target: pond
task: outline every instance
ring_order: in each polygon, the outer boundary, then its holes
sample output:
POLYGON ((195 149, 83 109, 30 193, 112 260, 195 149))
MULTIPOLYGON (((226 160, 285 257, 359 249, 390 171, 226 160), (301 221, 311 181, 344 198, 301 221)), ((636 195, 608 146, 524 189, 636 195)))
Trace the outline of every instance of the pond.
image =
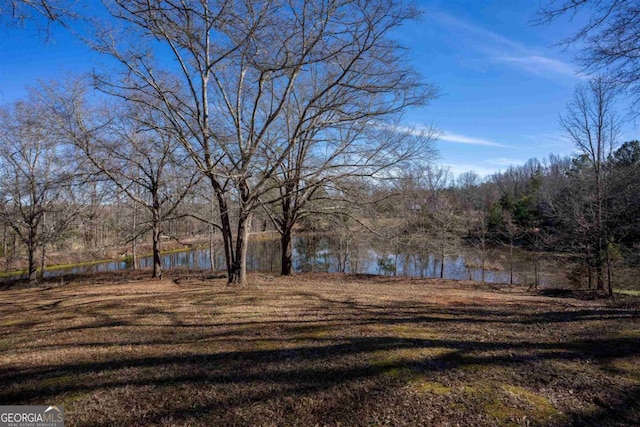
MULTIPOLYGON (((293 267, 296 272, 338 272, 434 278, 441 276, 448 279, 481 281, 483 274, 479 253, 474 248, 460 244, 448 251, 455 255, 446 255, 443 263, 441 257, 432 252, 425 250, 420 253, 394 253, 383 247, 376 247, 368 243, 348 244, 338 236, 303 236, 294 238, 293 257, 293 267)), ((491 251, 485 258, 484 278, 487 283, 510 283, 510 261, 513 257, 513 284, 530 284, 535 278, 533 254, 518 250, 512 258, 506 249, 497 248, 491 251)), ((278 275, 280 268, 280 247, 279 240, 275 238, 250 241, 248 250, 247 269, 251 271, 271 272, 278 275)), ((161 254, 163 269, 182 268, 194 270, 211 270, 209 248, 200 248, 161 254)), ((90 265, 80 266, 45 272, 48 277, 89 272, 104 272, 130 269, 130 260, 123 259, 90 265)), ((551 273, 558 269, 543 259, 538 265, 540 286, 545 286, 553 280, 551 273)), ((220 247, 214 254, 216 270, 223 270, 225 265, 223 253, 220 247)), ((152 268, 152 256, 139 258, 140 268, 152 268)))

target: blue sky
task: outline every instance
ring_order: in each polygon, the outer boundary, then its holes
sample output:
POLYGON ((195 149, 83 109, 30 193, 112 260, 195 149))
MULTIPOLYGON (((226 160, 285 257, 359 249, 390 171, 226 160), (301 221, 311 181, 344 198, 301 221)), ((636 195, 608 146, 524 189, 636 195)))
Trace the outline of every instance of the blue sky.
POLYGON ((521 164, 533 157, 543 158, 550 153, 563 155, 570 154, 573 148, 563 136, 557 120, 572 95, 576 85, 585 78, 571 61, 573 53, 553 46, 560 40, 570 34, 575 25, 567 25, 566 21, 549 26, 535 26, 530 23, 535 17, 537 2, 529 0, 487 1, 434 0, 421 2, 425 13, 422 21, 406 28, 400 39, 412 49, 415 63, 426 79, 440 86, 442 95, 426 109, 412 111, 406 118, 416 126, 433 123, 445 133, 438 143, 442 163, 449 165, 455 174, 468 170, 474 170, 483 176, 513 164, 521 164))
MULTIPOLYGON (((439 86, 441 95, 427 107, 409 111, 405 120, 413 126, 435 125, 444 133, 437 145, 441 156, 439 162, 449 166, 455 175, 473 169, 482 176, 504 169, 511 164, 521 164, 533 157, 543 158, 551 153, 562 155, 570 154, 574 147, 563 137, 558 121, 573 93, 575 86, 585 79, 572 62, 573 52, 553 46, 572 32, 580 22, 568 23, 565 19, 546 26, 531 25, 539 2, 532 0, 425 0, 417 2, 425 13, 420 21, 406 25, 395 35, 409 49, 408 56, 425 80, 439 86)), ((27 86, 35 84, 39 79, 56 79, 72 73, 82 73, 98 65, 100 58, 60 29, 53 28, 49 37, 31 27, 20 29, 0 28, 0 103, 8 102, 25 95, 27 86)), ((621 140, 636 139, 636 128, 630 124, 624 128, 621 140)))

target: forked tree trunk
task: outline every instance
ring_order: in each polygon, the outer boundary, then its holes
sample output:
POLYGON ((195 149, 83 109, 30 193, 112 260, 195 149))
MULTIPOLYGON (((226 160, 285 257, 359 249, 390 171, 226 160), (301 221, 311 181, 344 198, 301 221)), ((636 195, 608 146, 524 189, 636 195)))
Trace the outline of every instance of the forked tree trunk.
POLYGON ((216 197, 220 211, 221 230, 223 242, 226 266, 227 267, 228 283, 231 284, 235 282, 236 260, 235 254, 233 250, 233 238, 228 205, 226 200, 224 190, 216 180, 212 178, 211 181, 216 197))

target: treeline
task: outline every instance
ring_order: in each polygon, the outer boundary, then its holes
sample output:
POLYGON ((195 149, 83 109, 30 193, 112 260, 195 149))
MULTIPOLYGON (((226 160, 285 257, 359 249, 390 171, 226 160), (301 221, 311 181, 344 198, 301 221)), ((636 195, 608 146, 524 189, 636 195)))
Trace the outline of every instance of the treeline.
MULTIPOLYGON (((417 200, 431 200, 427 224, 440 230, 441 235, 447 234, 454 214, 446 215, 447 210, 456 205, 465 219, 469 239, 484 255, 487 244, 499 242, 513 248, 514 244, 526 247, 535 252, 542 250, 578 254, 583 262, 572 274, 572 279, 577 285, 584 279, 590 287, 608 290, 609 294, 613 293, 616 266, 625 261, 635 263, 640 228, 637 219, 640 198, 639 163, 640 154, 638 140, 618 144, 620 121, 615 109, 615 102, 618 89, 612 81, 603 77, 597 77, 577 87, 574 95, 561 119, 562 130, 576 149, 575 157, 561 158, 552 155, 543 162, 534 159, 519 167, 511 167, 503 173, 493 175, 481 183, 473 173, 463 174, 448 191, 440 190, 444 195, 440 201, 434 196, 444 180, 443 172, 435 173, 429 170, 416 175, 426 183, 417 186, 427 189, 426 194, 417 200)), ((417 180, 409 175, 409 188, 401 191, 410 193, 417 180)), ((536 276, 533 282, 538 283, 537 259, 533 259, 536 276)), ((410 206, 403 206, 409 211, 414 210, 415 201, 414 197, 410 206)), ((419 221, 417 229, 424 225, 419 221)))
MULTIPOLYGON (((480 257, 483 277, 490 250, 498 245, 509 250, 524 249, 532 253, 533 285, 539 282, 538 254, 544 251, 567 253, 582 260, 569 277, 576 284, 612 291, 618 265, 636 265, 640 231, 636 215, 640 206, 640 143, 635 140, 616 145, 604 128, 610 117, 603 109, 600 120, 582 122, 582 129, 596 135, 591 145, 580 145, 581 137, 576 141, 577 155, 564 158, 552 155, 541 161, 535 159, 483 179, 471 171, 454 178, 448 169, 424 160, 434 157, 433 135, 415 135, 394 129, 376 127, 361 143, 381 151, 385 158, 377 160, 375 171, 338 162, 317 164, 323 160, 314 151, 326 145, 294 146, 297 157, 308 161, 273 170, 243 231, 237 223, 244 209, 229 176, 222 203, 208 178, 193 162, 192 154, 178 141, 168 137, 158 119, 147 110, 134 108, 127 102, 90 102, 85 95, 86 88, 79 79, 72 85, 43 87, 32 97, 0 109, 0 168, 2 247, 6 270, 11 270, 24 253, 30 280, 35 280, 39 264, 43 274, 48 252, 83 253, 90 258, 103 257, 106 249, 116 247, 132 258, 132 268, 137 266, 138 245, 142 244, 154 254, 153 277, 161 276, 160 250, 162 242, 191 243, 209 241, 212 268, 224 229, 219 218, 226 216, 236 236, 249 231, 275 231, 281 236, 281 274, 291 274, 293 231, 338 234, 340 271, 357 270, 359 245, 370 245, 392 255, 411 254, 421 263, 436 253, 443 278, 445 257, 455 255, 462 238, 480 257), (403 147, 402 154, 394 158, 386 149, 403 147)), ((577 94, 595 95, 604 83, 596 81, 578 88, 577 94)), ((396 273, 397 265, 391 260, 380 258, 380 271, 396 273)), ((580 122, 569 122, 571 108, 564 119, 568 129, 580 129, 580 122)), ((577 97, 589 105, 598 99, 577 97)), ((512 275, 514 258, 507 259, 512 275)))
POLYGON ((586 154, 564 159, 551 156, 547 162, 530 161, 523 167, 511 168, 504 173, 491 177, 490 184, 496 197, 487 207, 487 228, 502 241, 516 239, 530 247, 536 245, 540 249, 577 254, 583 259, 582 265, 574 270, 572 278, 577 283, 586 278, 589 287, 612 290, 615 282, 614 274, 616 267, 625 261, 637 266, 637 249, 640 242, 640 225, 637 220, 640 204, 640 143, 634 140, 626 142, 609 154, 596 170, 586 154))
MULTIPOLYGON (((461 238, 477 253, 483 264, 487 261, 487 254, 492 248, 500 247, 513 257, 514 247, 531 252, 531 264, 537 263, 536 253, 551 252, 570 255, 571 260, 582 260, 569 272, 567 280, 575 285, 611 291, 614 285, 616 268, 624 265, 637 267, 639 262, 637 252, 640 241, 640 225, 637 218, 640 207, 640 141, 627 141, 610 153, 602 165, 603 181, 600 193, 593 166, 584 154, 567 157, 551 155, 544 160, 532 159, 520 166, 511 166, 506 171, 481 179, 475 172, 467 172, 456 178, 445 168, 434 166, 409 170, 396 180, 371 192, 375 202, 369 212, 376 212, 367 222, 379 232, 398 240, 387 240, 388 252, 409 253, 436 253, 442 263, 447 255, 454 255, 461 238)), ((539 281, 539 266, 532 264, 534 287, 539 281)), ((513 269, 513 260, 507 254, 507 261, 513 269)))
MULTIPOLYGON (((623 265, 638 266, 637 248, 640 243, 640 225, 637 220, 640 202, 640 141, 628 141, 607 156, 604 167, 607 179, 604 188, 604 231, 598 228, 597 191, 593 168, 583 154, 570 157, 551 156, 542 160, 534 159, 483 179, 472 171, 454 177, 447 168, 433 164, 413 165, 382 179, 344 178, 339 189, 335 186, 318 187, 315 196, 306 204, 286 242, 291 242, 294 231, 337 234, 338 271, 358 270, 360 247, 372 247, 396 257, 401 254, 413 254, 417 262, 427 262, 430 254, 436 254, 440 274, 443 278, 445 257, 457 255, 461 242, 477 254, 482 263, 488 262, 489 252, 498 246, 508 253, 515 248, 532 253, 531 262, 536 263, 535 254, 546 252, 566 253, 582 260, 568 278, 576 284, 592 287, 614 287, 616 267, 623 265)), ((2 253, 5 270, 11 270, 26 253, 31 274, 35 279, 37 266, 46 265, 47 252, 80 253, 89 258, 103 257, 111 248, 120 248, 123 255, 132 256, 132 268, 136 267, 140 244, 153 252, 168 244, 209 243, 212 267, 216 268, 213 255, 220 250, 219 211, 210 187, 194 174, 185 174, 185 154, 177 149, 160 171, 170 178, 158 180, 156 196, 153 183, 145 187, 142 178, 118 181, 99 171, 77 147, 43 143, 52 140, 43 134, 36 140, 44 142, 13 151, 14 156, 2 155, 4 167, 1 183, 5 196, 14 202, 2 205, 2 253), (154 199, 159 201, 161 215, 154 228, 154 199)), ((277 204, 270 204, 255 212, 250 225, 253 231, 278 231, 275 219, 284 212, 277 204)), ((138 162, 135 154, 125 150, 135 145, 128 144, 118 147, 122 164, 110 166, 109 175, 131 172, 138 162)), ((398 266, 390 259, 380 258, 380 271, 396 273, 398 266)), ((282 264, 283 257, 292 263, 291 253, 284 250, 281 257, 282 273, 291 272, 292 264, 282 264)), ((38 111, 32 105, 17 116, 25 120, 38 111)), ((239 208, 235 205, 229 217, 236 218, 239 208)), ((513 270, 513 259, 506 260, 513 270)), ((103 157, 112 160, 116 155, 103 157)))

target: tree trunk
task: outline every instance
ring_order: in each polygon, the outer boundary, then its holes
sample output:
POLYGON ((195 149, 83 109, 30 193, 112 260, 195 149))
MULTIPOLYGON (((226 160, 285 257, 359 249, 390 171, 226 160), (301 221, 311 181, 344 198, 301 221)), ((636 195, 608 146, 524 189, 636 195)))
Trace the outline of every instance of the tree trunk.
POLYGON ((212 223, 209 226, 209 253, 210 269, 213 273, 216 271, 214 239, 215 229, 213 225, 215 211, 214 206, 213 200, 211 200, 210 205, 211 213, 211 217, 210 219, 212 223))
POLYGON ((437 258, 434 253, 433 258, 432 272, 431 276, 432 278, 436 278, 437 274, 437 258))
POLYGON ((597 290, 604 290, 603 267, 601 264, 601 261, 597 260, 596 269, 596 274, 597 290))
MULTIPOLYGON (((341 268, 340 272, 345 273, 346 273, 346 267, 349 260, 350 250, 350 237, 347 236, 346 240, 344 244, 343 250, 341 254, 341 268)), ((405 258, 405 271, 406 269, 406 263, 407 258, 405 258)))
POLYGON ((294 190, 291 186, 285 186, 286 196, 282 198, 281 203, 282 214, 281 227, 281 276, 288 276, 292 274, 292 231, 295 220, 293 220, 292 215, 291 195, 294 190))
POLYGON ((7 225, 5 224, 3 224, 3 237, 2 254, 6 259, 7 255, 7 251, 8 247, 7 242, 7 225))
POLYGON ((292 274, 292 231, 290 227, 284 227, 283 232, 281 235, 281 275, 288 276, 292 274))
POLYGON ((5 271, 10 271, 12 268, 14 255, 16 254, 17 250, 17 239, 15 234, 11 234, 11 243, 10 248, 8 251, 9 253, 5 260, 5 271))
POLYGON ((43 243, 41 247, 41 256, 40 269, 40 273, 39 275, 41 280, 43 280, 45 276, 46 255, 46 244, 43 243))
POLYGON ((236 260, 235 254, 233 250, 233 238, 228 207, 223 188, 219 184, 215 179, 210 179, 215 192, 220 212, 221 228, 225 257, 226 267, 227 265, 228 283, 230 284, 235 282, 236 260))
POLYGON ((132 243, 132 259, 131 268, 132 270, 136 270, 138 265, 137 246, 137 239, 138 238, 134 237, 132 243))
POLYGON ((482 256, 482 264, 481 279, 482 283, 485 283, 486 262, 486 259, 484 253, 482 256))
MULTIPOLYGON (((45 262, 46 252, 46 243, 43 241, 41 248, 40 272, 39 277, 42 281, 44 279, 45 271, 45 262)), ((43 212, 42 216, 41 225, 42 223, 41 233, 44 233, 46 229, 46 212, 43 212)))
POLYGON ((162 268, 160 254, 160 248, 161 226, 160 216, 159 209, 156 209, 153 213, 152 233, 153 247, 153 269, 152 278, 162 279, 162 268))
POLYGON ((133 218, 132 230, 133 234, 132 245, 132 260, 131 269, 136 270, 138 265, 137 248, 137 203, 134 203, 133 218))
POLYGON ((35 256, 36 248, 36 241, 35 228, 30 228, 29 235, 27 244, 28 258, 28 276, 29 284, 33 284, 37 282, 37 268, 35 256))
POLYGON ((614 296, 613 291, 613 275, 612 268, 613 268, 608 248, 607 249, 607 256, 606 261, 607 271, 607 275, 608 293, 609 297, 613 297, 614 296))
POLYGON ((440 274, 440 278, 443 279, 444 277, 444 270, 446 251, 446 238, 443 234, 442 242, 440 243, 442 244, 441 249, 441 263, 440 268, 441 266, 440 274))
POLYGON ((248 240, 251 226, 252 212, 247 213, 241 212, 238 219, 238 227, 236 245, 235 261, 232 266, 232 270, 228 282, 230 284, 236 284, 241 286, 245 286, 247 282, 246 264, 248 245, 248 240))
POLYGON ((213 229, 214 229, 213 225, 210 225, 210 229, 209 250, 210 271, 215 272, 216 270, 215 254, 214 237, 214 233, 213 229))
POLYGON ((394 247, 394 259, 393 272, 393 276, 396 276, 397 274, 398 264, 398 260, 399 244, 397 238, 394 247))
POLYGON ((161 279, 162 277, 162 270, 160 254, 160 235, 161 233, 158 226, 153 226, 153 269, 152 278, 156 278, 161 279))
POLYGON ((603 266, 603 239, 604 235, 603 212, 603 208, 602 173, 600 159, 601 159, 600 152, 600 144, 598 144, 597 165, 595 172, 596 176, 597 218, 597 232, 596 255, 597 289, 600 290, 604 289, 603 266))

